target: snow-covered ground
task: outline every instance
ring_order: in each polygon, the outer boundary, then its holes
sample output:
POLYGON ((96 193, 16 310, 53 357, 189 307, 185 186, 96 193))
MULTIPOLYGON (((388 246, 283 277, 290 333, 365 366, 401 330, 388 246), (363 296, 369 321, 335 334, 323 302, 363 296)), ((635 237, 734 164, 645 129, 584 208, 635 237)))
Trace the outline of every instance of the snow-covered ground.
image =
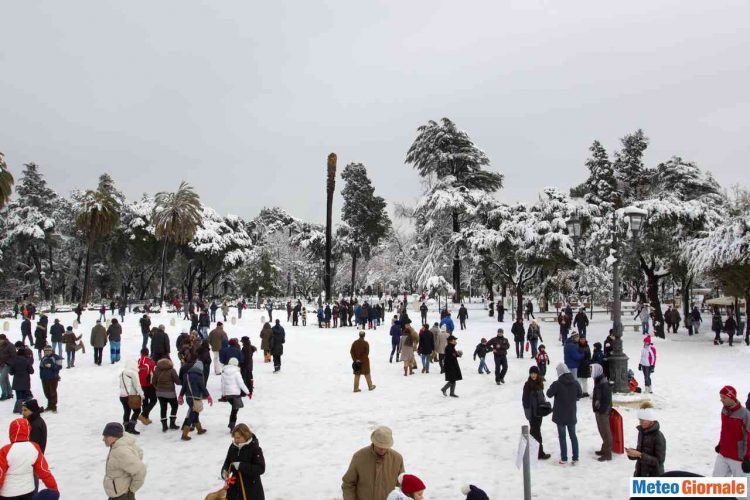
MULTIPOLYGON (((239 421, 247 423, 258 436, 267 464, 263 482, 268 499, 341 499, 340 483, 353 452, 369 443, 370 432, 378 424, 392 427, 396 449, 403 454, 407 471, 418 475, 427 484, 426 499, 460 499, 460 485, 470 482, 484 488, 492 499, 522 498, 522 475, 514 463, 521 426, 526 423, 519 398, 531 361, 510 355, 506 385, 496 386, 493 375, 479 375, 470 356, 481 337, 493 337, 498 323, 483 310, 471 309, 467 331, 456 331, 464 380, 457 384, 458 399, 444 398, 439 390, 444 382, 437 366, 429 373, 403 377, 402 364, 389 364, 390 340, 387 326, 367 333, 375 392, 353 393, 349 346, 358 336, 353 328, 322 330, 315 325, 292 327, 280 311, 287 334, 281 374, 272 375, 272 365, 262 363, 262 354, 255 357, 255 396, 240 412, 239 421)), ((741 342, 715 347, 704 323, 703 333, 690 339, 684 330, 663 340, 657 339, 658 361, 653 380, 653 399, 667 443, 666 470, 684 470, 711 475, 720 425, 718 389, 726 384, 734 384, 743 401, 750 387, 745 376, 750 350, 741 342)), ((86 356, 79 353, 75 369, 61 371, 58 414, 43 414, 49 429, 47 456, 64 498, 99 498, 104 494, 101 485, 107 449, 100 440, 104 423, 121 420, 122 410, 118 397, 118 375, 124 362, 110 366, 106 347, 103 366, 96 367, 88 345, 86 356)), ((200 498, 221 485, 219 474, 230 439, 226 425, 230 407, 217 402, 200 416, 209 433, 182 443, 178 430, 161 433, 157 406, 152 413, 153 425, 137 425, 142 434, 137 437, 149 468, 145 486, 138 493, 138 499, 200 498)), ((593 452, 601 445, 588 398, 578 406, 578 433, 581 449, 579 466, 558 466, 559 452, 555 427, 547 417, 542 426, 545 447, 553 457, 532 470, 533 498, 625 498, 633 463, 622 454, 609 463, 597 463, 593 452)), ((225 325, 230 338, 248 335, 257 346, 262 311, 246 311, 236 325, 225 325)), ((125 317, 122 347, 122 359, 137 358, 142 339, 135 314, 125 317)), ((562 359, 555 323, 541 323, 552 365, 548 383, 554 378, 554 366, 562 359)), ((603 340, 611 324, 604 314, 597 314, 588 330, 591 343, 603 340)), ((627 327, 624 346, 635 370, 642 336, 627 327)), ((635 410, 623 409, 626 446, 636 446, 635 410)), ((166 313, 152 316, 153 324, 165 323, 172 342, 187 321, 170 326, 172 316, 166 313)), ((0 403, 0 433, 12 419, 12 400, 0 403)), ((79 330, 87 341, 97 313, 86 312, 79 330)), ((219 379, 212 373, 207 386, 216 400, 220 394, 219 379)), ((33 391, 42 406, 46 404, 37 374, 33 375, 33 391)), ((20 339, 18 321, 9 320, 11 341, 20 339)), ((73 322, 72 312, 50 317, 59 317, 66 326, 73 322)), ((179 423, 186 413, 183 405, 178 411, 179 423)), ((437 313, 431 312, 429 322, 437 320, 437 313)), ((508 313, 504 326, 509 336, 508 313)), ((489 370, 495 369, 489 355, 489 370)))

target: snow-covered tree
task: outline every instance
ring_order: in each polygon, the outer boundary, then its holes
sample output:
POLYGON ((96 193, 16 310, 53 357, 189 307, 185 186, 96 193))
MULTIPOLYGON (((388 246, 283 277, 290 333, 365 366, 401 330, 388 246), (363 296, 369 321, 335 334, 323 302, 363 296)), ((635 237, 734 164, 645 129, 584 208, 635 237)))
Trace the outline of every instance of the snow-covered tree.
POLYGON ((637 199, 641 199, 643 190, 647 187, 648 181, 648 177, 644 172, 643 156, 649 141, 642 130, 640 128, 635 132, 627 135, 621 139, 621 149, 614 153, 613 169, 615 178, 621 183, 623 195, 626 201, 637 199))
POLYGON ((14 181, 12 174, 8 170, 4 155, 1 151, 0 154, 0 208, 1 210, 10 198, 14 181))
POLYGON ((473 216, 477 198, 483 193, 493 193, 502 187, 503 176, 499 173, 485 170, 491 162, 484 152, 475 145, 467 133, 458 129, 450 119, 444 117, 439 124, 432 121, 418 128, 418 134, 407 154, 406 163, 413 165, 423 178, 433 178, 437 181, 428 189, 418 209, 423 212, 423 217, 450 228, 453 234, 450 240, 443 242, 451 245, 453 254, 452 281, 455 291, 454 302, 459 302, 461 291, 461 250, 466 243, 461 235, 462 222, 467 223, 466 215, 473 216))

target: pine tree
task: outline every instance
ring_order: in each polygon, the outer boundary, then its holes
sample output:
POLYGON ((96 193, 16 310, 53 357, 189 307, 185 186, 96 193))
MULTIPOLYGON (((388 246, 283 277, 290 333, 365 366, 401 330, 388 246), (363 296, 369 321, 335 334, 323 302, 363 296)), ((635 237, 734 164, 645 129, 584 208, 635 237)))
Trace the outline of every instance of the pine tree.
MULTIPOLYGON (((502 187, 503 178, 502 174, 482 169, 491 163, 485 153, 476 146, 466 132, 457 129, 454 123, 449 118, 443 118, 439 124, 431 120, 425 125, 419 127, 417 137, 407 153, 406 163, 412 164, 423 178, 436 177, 439 182, 437 188, 433 188, 431 195, 436 202, 442 198, 450 204, 450 224, 454 237, 458 239, 461 230, 460 217, 473 202, 473 191, 489 193, 496 191, 502 187), (436 190, 442 190, 446 196, 442 196, 436 190)), ((462 244, 459 240, 455 245, 453 256, 453 265, 452 280, 455 291, 454 302, 459 302, 461 294, 461 282, 460 265, 462 244)))
POLYGON ((615 152, 613 166, 615 178, 623 184, 623 193, 626 203, 635 200, 642 199, 643 191, 648 187, 648 176, 644 173, 643 155, 648 145, 648 139, 642 130, 638 129, 636 132, 627 135, 621 139, 622 149, 615 152))
POLYGON ((364 165, 360 163, 350 163, 344 168, 342 175, 345 185, 341 192, 344 201, 342 209, 342 220, 347 223, 349 230, 348 238, 351 243, 349 250, 352 260, 351 286, 350 291, 354 294, 357 259, 361 255, 366 261, 370 259, 372 250, 388 233, 391 227, 391 222, 386 209, 386 202, 382 197, 374 195, 374 190, 364 165))
POLYGON ((0 210, 4 207, 10 197, 14 181, 13 177, 7 168, 7 165, 5 161, 4 154, 0 151, 0 210))
POLYGON ((589 177, 585 183, 587 192, 584 198, 587 202, 603 208, 610 208, 613 204, 614 197, 617 190, 617 185, 612 164, 608 157, 607 152, 600 142, 595 140, 590 148, 591 153, 591 157, 586 161, 586 165, 590 172, 589 177))

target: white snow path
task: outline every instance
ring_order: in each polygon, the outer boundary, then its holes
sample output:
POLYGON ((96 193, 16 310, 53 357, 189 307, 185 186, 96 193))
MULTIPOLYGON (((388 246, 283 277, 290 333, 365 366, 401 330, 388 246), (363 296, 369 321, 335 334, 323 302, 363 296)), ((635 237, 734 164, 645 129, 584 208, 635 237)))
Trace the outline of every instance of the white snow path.
MULTIPOLYGON (((393 428, 396 449, 404 455, 407 471, 416 474, 426 483, 428 499, 460 499, 460 485, 471 482, 485 489, 492 499, 522 497, 522 473, 514 467, 515 453, 521 426, 526 423, 520 403, 522 385, 527 376, 530 359, 517 360, 511 351, 505 386, 495 386, 493 375, 479 375, 471 355, 480 338, 494 336, 498 323, 483 310, 471 309, 467 331, 455 331, 464 356, 460 361, 464 379, 457 386, 458 399, 444 398, 439 391, 444 382, 436 364, 430 373, 403 377, 402 364, 389 364, 390 340, 387 325, 367 333, 375 390, 353 394, 349 346, 356 337, 354 328, 320 330, 313 320, 307 328, 287 325, 285 312, 278 311, 287 334, 281 374, 273 375, 271 364, 263 364, 261 355, 255 355, 255 397, 240 412, 238 421, 247 423, 257 433, 268 466, 262 478, 268 499, 341 499, 340 482, 353 452, 368 444, 370 431, 379 424, 393 428)), ((666 469, 711 474, 720 427, 718 389, 726 384, 735 384, 743 404, 750 384, 743 383, 750 350, 742 342, 714 347, 704 324, 703 333, 690 339, 685 331, 656 342, 658 357, 653 398, 667 442, 666 469)), ((49 429, 47 457, 65 498, 99 498, 107 449, 100 440, 103 425, 122 418, 117 379, 124 362, 110 366, 108 347, 104 351, 104 365, 96 368, 87 339, 98 313, 86 312, 79 330, 87 344, 86 356, 79 353, 75 369, 61 371, 58 414, 43 414, 49 429)), ((139 500, 186 498, 200 498, 220 486, 219 471, 230 441, 226 426, 230 407, 217 402, 200 416, 209 433, 181 443, 179 431, 160 432, 158 403, 148 427, 138 424, 138 442, 143 449, 149 470, 145 485, 138 493, 139 500)), ((532 471, 533 498, 624 498, 633 463, 622 455, 607 463, 596 463, 593 452, 601 445, 588 398, 578 404, 580 464, 574 468, 556 465, 559 454, 556 429, 548 417, 542 426, 545 448, 553 457, 532 471)), ((259 346, 260 317, 265 311, 246 311, 236 325, 225 325, 230 337, 250 336, 254 345, 259 346)), ((141 343, 137 314, 127 315, 123 330, 122 359, 137 358, 141 343)), ((540 323, 551 360, 547 384, 554 380, 554 366, 562 359, 555 323, 540 323)), ((636 368, 642 336, 628 328, 625 335, 626 352, 642 386, 643 380, 636 368)), ((610 324, 604 314, 597 314, 589 329, 589 342, 603 341, 610 324)), ((622 409, 626 445, 635 446, 637 420, 633 410, 622 409)), ((153 315, 152 324, 166 323, 172 346, 185 321, 169 327, 170 314, 153 315)), ((4 434, 11 419, 12 400, 0 403, 0 432, 4 434)), ((34 396, 46 406, 37 369, 32 378, 34 396)), ((207 387, 216 400, 220 395, 219 378, 212 374, 207 387)), ((21 338, 17 320, 9 320, 11 341, 21 338)), ((49 317, 59 317, 67 327, 75 317, 71 312, 49 317)), ((178 410, 178 425, 185 416, 185 406, 178 410)), ((510 338, 510 322, 503 325, 510 338)), ((494 370, 491 355, 487 365, 494 370)))

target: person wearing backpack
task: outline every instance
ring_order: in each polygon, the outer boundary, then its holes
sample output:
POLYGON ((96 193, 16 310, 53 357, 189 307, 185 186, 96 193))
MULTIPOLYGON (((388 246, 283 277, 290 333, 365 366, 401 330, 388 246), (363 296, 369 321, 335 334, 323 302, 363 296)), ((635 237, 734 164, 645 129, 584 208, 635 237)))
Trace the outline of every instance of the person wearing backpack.
POLYGON ((142 408, 142 413, 138 416, 138 420, 145 425, 149 425, 152 421, 149 417, 150 412, 156 404, 157 401, 156 390, 153 384, 153 377, 156 363, 149 357, 149 352, 148 348, 143 348, 140 352, 141 356, 138 361, 138 368, 139 380, 144 394, 142 408))
POLYGON ((538 459, 544 460, 549 459, 551 455, 544 452, 541 430, 542 419, 545 415, 542 405, 550 406, 544 395, 544 385, 538 366, 531 366, 529 369, 529 377, 523 386, 522 401, 523 410, 530 426, 530 435, 536 439, 539 444, 538 459))

